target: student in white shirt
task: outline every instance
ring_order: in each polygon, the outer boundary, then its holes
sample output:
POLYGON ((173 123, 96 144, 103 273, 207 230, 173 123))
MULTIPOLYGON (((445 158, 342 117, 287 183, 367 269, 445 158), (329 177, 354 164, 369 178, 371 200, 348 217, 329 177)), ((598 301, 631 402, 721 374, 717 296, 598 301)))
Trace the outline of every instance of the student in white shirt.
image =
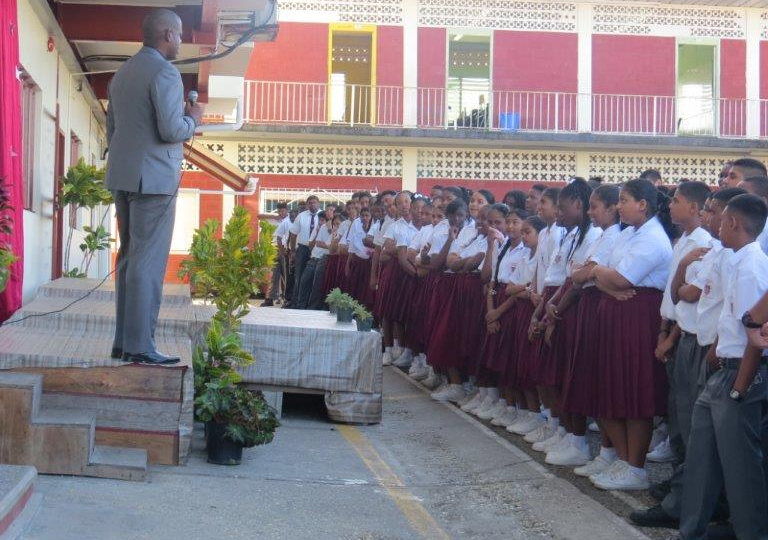
MULTIPOLYGON (((739 183, 738 187, 743 189, 750 193, 759 197, 768 203, 768 177, 763 175, 759 176, 752 176, 747 178, 739 183)), ((763 229, 757 239, 764 253, 768 254, 768 223, 763 229)))
POLYGON ((655 330, 660 324, 660 307, 672 256, 671 238, 675 233, 669 214, 669 198, 648 180, 633 180, 624 184, 620 193, 619 213, 622 221, 634 227, 623 242, 614 249, 606 266, 595 266, 590 275, 604 294, 598 307, 599 326, 595 339, 600 340, 597 357, 597 412, 620 458, 605 471, 591 478, 599 489, 646 489, 650 486, 645 468, 646 455, 652 432, 653 417, 666 415, 667 382, 664 366, 655 359, 656 338, 655 330), (627 296, 622 302, 615 297, 622 294, 627 296))
POLYGON ((292 298, 290 303, 286 302, 283 307, 289 307, 298 303, 299 292, 301 280, 301 275, 310 257, 311 248, 309 247, 310 235, 318 225, 319 198, 314 195, 310 195, 307 199, 306 203, 307 209, 299 214, 293 222, 290 230, 289 243, 289 247, 294 263, 295 271, 295 284, 292 298))
MULTIPOLYGON (((537 215, 546 222, 547 227, 539 233, 539 239, 537 253, 537 270, 535 282, 535 291, 536 295, 533 299, 538 308, 545 285, 545 280, 548 269, 566 233, 565 229, 557 224, 557 201, 560 190, 559 188, 547 188, 543 193, 539 201, 537 215)), ((536 328, 534 333, 542 333, 544 329, 543 324, 540 328, 538 318, 531 326, 536 328)))
POLYGON ((324 212, 317 212, 318 225, 313 230, 309 238, 309 245, 311 249, 310 259, 307 263, 299 281, 299 288, 298 301, 295 307, 297 309, 307 309, 314 285, 317 266, 321 258, 327 256, 331 238, 331 232, 326 222, 324 212))
MULTIPOLYGON (((710 194, 702 213, 702 226, 713 236, 709 247, 694 249, 682 258, 673 278, 671 290, 676 312, 676 319, 683 335, 680 341, 674 362, 684 362, 675 370, 688 371, 685 387, 678 386, 677 404, 679 408, 690 401, 687 417, 681 414, 681 429, 687 446, 694 404, 706 381, 706 370, 705 355, 717 336, 717 324, 723 305, 723 282, 729 258, 733 254, 732 250, 723 247, 719 239, 719 231, 722 213, 731 199, 746 192, 741 188, 725 188, 710 194), (681 349, 691 351, 686 355, 682 355, 681 349)), ((630 519, 640 526, 659 526, 675 528, 679 525, 683 487, 683 467, 677 465, 674 469, 669 492, 659 504, 647 510, 631 512, 630 519)))
POLYGON ((752 540, 768 538, 768 496, 763 469, 763 459, 760 436, 766 398, 767 373, 762 350, 749 346, 745 325, 749 323, 749 311, 768 290, 768 258, 755 240, 765 226, 768 210, 765 201, 749 193, 731 198, 722 216, 719 236, 723 246, 734 251, 730 261, 724 294, 723 307, 718 323, 718 338, 708 352, 707 361, 710 369, 715 370, 695 404, 685 470, 680 535, 687 540, 703 540, 715 506, 724 486, 731 514, 730 518, 736 538, 752 540))
POLYGON ((286 203, 280 201, 276 208, 278 216, 278 224, 272 238, 278 252, 273 266, 270 290, 265 302, 262 303, 262 307, 270 307, 283 296, 287 271, 286 251, 289 232, 292 222, 289 216, 288 208, 286 203))

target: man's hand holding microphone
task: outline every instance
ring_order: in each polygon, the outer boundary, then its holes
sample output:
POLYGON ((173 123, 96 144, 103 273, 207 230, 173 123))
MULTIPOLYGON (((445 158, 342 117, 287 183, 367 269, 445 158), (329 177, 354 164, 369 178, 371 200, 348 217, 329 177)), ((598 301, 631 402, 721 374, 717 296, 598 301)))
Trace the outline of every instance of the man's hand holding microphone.
POLYGON ((194 121, 196 126, 201 126, 204 111, 204 107, 198 103, 198 92, 194 90, 190 90, 187 96, 187 100, 185 103, 185 115, 191 117, 194 121))

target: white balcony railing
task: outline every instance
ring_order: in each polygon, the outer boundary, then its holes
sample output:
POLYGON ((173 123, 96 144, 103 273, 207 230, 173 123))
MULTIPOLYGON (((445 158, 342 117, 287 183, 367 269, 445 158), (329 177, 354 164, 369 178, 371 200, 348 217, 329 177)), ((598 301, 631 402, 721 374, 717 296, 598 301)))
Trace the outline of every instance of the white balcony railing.
POLYGON ((384 127, 413 127, 433 129, 461 129, 552 132, 584 132, 660 136, 692 135, 731 138, 749 138, 768 137, 768 100, 755 101, 733 98, 695 98, 668 96, 597 94, 588 95, 564 92, 490 90, 488 100, 458 111, 452 110, 449 104, 462 102, 446 88, 420 88, 295 82, 245 81, 245 121, 251 123, 266 124, 338 125, 384 127))

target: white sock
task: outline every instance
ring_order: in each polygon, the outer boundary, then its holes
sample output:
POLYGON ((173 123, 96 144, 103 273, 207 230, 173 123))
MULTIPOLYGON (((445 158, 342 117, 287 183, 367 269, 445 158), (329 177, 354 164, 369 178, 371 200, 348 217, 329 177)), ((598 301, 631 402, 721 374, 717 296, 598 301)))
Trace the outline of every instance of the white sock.
POLYGON ((393 341, 395 349, 396 348, 400 348, 400 344, 398 339, 394 339, 393 341))
POLYGON ((617 456, 614 448, 606 447, 602 446, 599 455, 607 461, 615 461, 617 458, 617 456))
POLYGON ((541 413, 544 418, 549 419, 551 414, 551 413, 550 409, 546 408, 542 405, 540 411, 541 409, 541 413))
POLYGON ((480 397, 484 399, 486 397, 487 393, 487 388, 485 387, 479 387, 478 394, 479 392, 480 397))
POLYGON ((505 407, 507 406, 507 403, 505 399, 501 398, 501 399, 497 402, 505 407))
POLYGON ((487 392, 490 397, 495 401, 499 399, 500 395, 499 389, 497 388, 488 388, 487 392))
POLYGON ((571 441, 574 446, 580 450, 585 449, 583 448, 587 447, 586 436, 578 436, 571 434, 571 441))
POLYGON ((390 352, 391 355, 392 347, 390 346, 385 346, 384 352, 387 353, 385 352, 390 352))
POLYGON ((555 417, 550 417, 549 419, 549 423, 552 428, 557 429, 559 426, 559 418, 555 417))
POLYGON ((646 469, 644 468, 640 468, 629 465, 629 470, 634 474, 641 478, 645 478, 647 474, 646 469))

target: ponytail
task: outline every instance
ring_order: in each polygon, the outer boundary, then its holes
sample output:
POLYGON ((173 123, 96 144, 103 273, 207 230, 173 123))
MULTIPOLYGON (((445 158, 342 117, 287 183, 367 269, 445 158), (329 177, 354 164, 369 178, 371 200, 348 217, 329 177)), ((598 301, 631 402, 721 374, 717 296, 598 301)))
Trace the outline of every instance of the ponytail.
POLYGON ((657 210, 656 215, 663 227, 667 235, 672 241, 679 237, 679 232, 677 227, 672 222, 670 210, 670 197, 663 192, 659 190, 657 196, 657 210))
POLYGON ((646 216, 650 218, 656 215, 670 240, 673 240, 679 236, 676 227, 671 221, 670 208, 670 198, 663 190, 657 189, 651 181, 642 179, 631 180, 625 183, 622 189, 627 190, 636 201, 646 200, 647 206, 647 211, 646 216))

